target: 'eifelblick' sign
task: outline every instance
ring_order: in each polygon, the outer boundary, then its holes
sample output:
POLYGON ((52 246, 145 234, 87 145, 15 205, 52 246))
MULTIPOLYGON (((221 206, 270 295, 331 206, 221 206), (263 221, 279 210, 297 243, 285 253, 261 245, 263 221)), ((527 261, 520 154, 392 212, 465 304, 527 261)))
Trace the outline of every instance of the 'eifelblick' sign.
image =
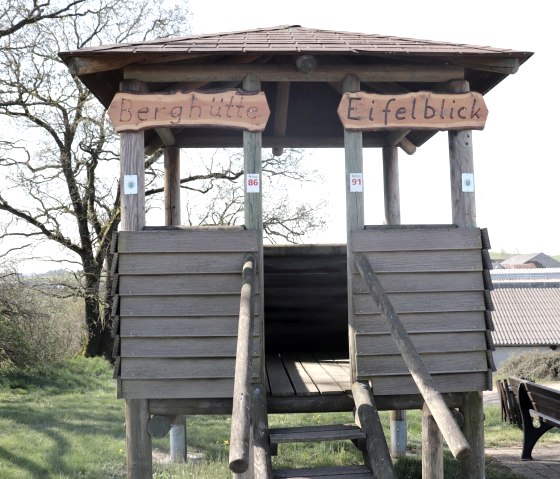
POLYGON ((360 92, 344 94, 337 110, 342 123, 346 129, 366 131, 389 129, 445 130, 462 129, 484 129, 488 113, 483 97, 480 93, 473 92, 461 94, 438 94, 425 91, 396 95, 385 95, 360 92))
POLYGON ((167 94, 117 93, 108 109, 108 113, 112 123, 117 132, 134 131, 160 127, 213 126, 242 129, 255 132, 264 131, 270 112, 264 92, 250 93, 234 90, 222 92, 209 93, 191 92, 179 92, 167 94))

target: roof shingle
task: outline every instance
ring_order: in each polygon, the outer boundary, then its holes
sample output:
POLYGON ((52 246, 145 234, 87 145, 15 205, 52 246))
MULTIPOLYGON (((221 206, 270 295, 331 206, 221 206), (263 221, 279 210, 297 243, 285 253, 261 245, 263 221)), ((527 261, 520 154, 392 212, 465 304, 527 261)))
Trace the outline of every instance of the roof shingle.
POLYGON ((495 309, 492 315, 495 329, 492 333, 492 337, 496 346, 512 346, 521 345, 525 346, 552 345, 560 345, 560 288, 541 288, 530 287, 526 288, 497 288, 490 293, 495 309))

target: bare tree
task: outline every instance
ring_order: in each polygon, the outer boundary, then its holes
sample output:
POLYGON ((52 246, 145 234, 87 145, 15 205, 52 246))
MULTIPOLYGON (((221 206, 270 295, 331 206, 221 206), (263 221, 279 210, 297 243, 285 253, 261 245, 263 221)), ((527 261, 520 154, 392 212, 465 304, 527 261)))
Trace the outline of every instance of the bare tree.
POLYGON ((86 350, 87 355, 107 354, 107 324, 104 320, 102 273, 106 262, 111 235, 117 228, 119 220, 119 190, 115 173, 118 169, 115 136, 101 107, 79 80, 71 76, 57 55, 58 51, 77 49, 93 44, 123 42, 180 33, 186 22, 186 12, 182 9, 165 10, 160 3, 144 0, 89 0, 85 2, 67 2, 65 7, 59 7, 59 2, 34 3, 34 9, 26 8, 24 0, 12 0, 9 5, 23 20, 26 28, 6 25, 0 51, 0 115, 6 123, 0 153, 0 162, 6 183, 0 195, 0 210, 5 211, 0 238, 17 238, 8 250, 28 250, 38 242, 48 241, 61 247, 53 252, 54 257, 62 249, 70 261, 80 267, 80 294, 85 298, 85 316, 89 338, 86 350), (42 20, 25 23, 25 19, 34 17, 42 20))
POLYGON ((5 0, 0 8, 0 38, 12 35, 30 25, 49 19, 58 19, 71 16, 80 15, 84 14, 76 9, 86 2, 84 0, 57 1, 47 0, 40 1, 36 0, 29 1, 19 0, 5 0))
MULTIPOLYGON (((187 11, 177 7, 170 11, 164 9, 161 2, 146 0, 108 0, 68 1, 65 8, 54 2, 33 3, 35 10, 26 9, 24 0, 9 0, 12 7, 20 6, 20 19, 42 16, 40 21, 28 22, 0 38, 0 116, 3 126, 0 136, 0 164, 5 182, 0 190, 0 237, 4 254, 33 257, 36 245, 50 244, 49 256, 73 265, 79 281, 73 292, 84 298, 86 323, 88 334, 87 355, 110 354, 110 327, 107 311, 107 292, 110 288, 110 278, 103 279, 110 257, 109 247, 111 238, 119 223, 118 142, 102 108, 78 79, 71 76, 57 56, 57 51, 78 49, 93 44, 104 44, 139 40, 184 32, 187 11), (45 16, 49 12, 60 12, 57 18, 45 16)), ((189 171, 182 180, 183 186, 192 194, 209 198, 200 217, 193 209, 189 222, 232 224, 239 221, 242 205, 242 165, 234 154, 224 165, 211 158, 195 171, 189 171)), ((290 206, 285 197, 270 205, 265 225, 269 234, 279 236, 289 241, 298 241, 302 230, 321 226, 314 207, 303 205, 290 206)), ((277 177, 300 179, 297 158, 302 156, 292 152, 279 159, 271 156, 266 159, 264 168, 273 183, 277 177)), ((149 196, 155 197, 161 190, 159 152, 146 159, 149 196)), ((2 31, 9 32, 11 27, 1 22, 2 31)), ((197 202, 189 198, 191 207, 197 202)))

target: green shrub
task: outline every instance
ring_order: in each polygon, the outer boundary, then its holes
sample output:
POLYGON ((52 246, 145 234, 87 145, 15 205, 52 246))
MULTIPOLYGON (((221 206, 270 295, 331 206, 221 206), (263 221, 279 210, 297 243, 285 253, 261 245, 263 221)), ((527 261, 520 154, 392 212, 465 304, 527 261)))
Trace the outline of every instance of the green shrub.
POLYGON ((81 347, 84 326, 81 303, 70 298, 60 298, 51 292, 46 294, 35 289, 33 283, 16 274, 0 275, 0 364, 12 364, 19 367, 45 366, 76 355, 81 347))
POLYGON ((513 376, 530 379, 536 381, 560 381, 560 352, 551 351, 549 352, 528 352, 516 354, 511 357, 502 363, 497 373, 506 376, 513 376))

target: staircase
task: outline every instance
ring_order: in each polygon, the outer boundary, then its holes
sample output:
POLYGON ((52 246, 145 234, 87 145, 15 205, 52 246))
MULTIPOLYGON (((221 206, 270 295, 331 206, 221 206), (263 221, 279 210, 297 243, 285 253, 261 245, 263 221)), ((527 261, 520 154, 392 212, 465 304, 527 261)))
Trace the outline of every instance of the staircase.
MULTIPOLYGON (((357 425, 327 425, 325 426, 311 426, 269 429, 269 434, 271 451, 275 456, 279 444, 286 443, 331 441, 338 440, 351 440, 361 451, 365 450, 366 433, 357 425)), ((375 477, 370 469, 364 465, 359 466, 331 467, 277 470, 272 472, 272 479, 285 479, 289 478, 298 479, 330 479, 342 477, 352 479, 370 479, 375 477)))

